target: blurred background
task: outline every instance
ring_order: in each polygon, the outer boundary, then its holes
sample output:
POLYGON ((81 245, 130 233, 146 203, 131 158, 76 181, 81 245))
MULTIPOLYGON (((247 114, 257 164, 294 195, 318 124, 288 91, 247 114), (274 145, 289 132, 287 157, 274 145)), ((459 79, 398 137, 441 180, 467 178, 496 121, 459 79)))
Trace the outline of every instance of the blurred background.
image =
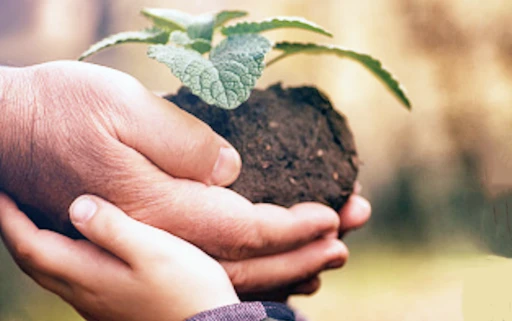
MULTIPOLYGON (((364 165, 360 172, 363 194, 373 203, 373 216, 367 227, 347 237, 352 257, 342 270, 324 274, 322 289, 312 297, 293 299, 292 303, 313 320, 397 321, 402 320, 512 320, 512 269, 507 258, 512 255, 512 195, 512 2, 505 0, 240 0, 122 0, 0 0, 0 65, 22 66, 60 59, 74 59, 92 43, 112 33, 143 28, 148 24, 137 12, 143 7, 168 7, 195 13, 225 9, 241 9, 249 11, 253 20, 275 15, 298 15, 319 23, 335 34, 334 40, 325 39, 310 33, 290 30, 267 33, 275 39, 327 41, 368 53, 380 59, 406 87, 413 104, 413 111, 408 113, 384 87, 359 65, 333 57, 296 56, 268 69, 258 84, 263 88, 281 80, 287 87, 313 83, 326 93, 341 112, 348 116, 364 165)), ((0 245, 0 320, 71 321, 80 317, 56 297, 41 290, 16 268, 4 248, 0 245)), ((99 54, 90 61, 128 72, 154 91, 175 92, 180 84, 167 69, 145 57, 146 45, 125 45, 99 54)))

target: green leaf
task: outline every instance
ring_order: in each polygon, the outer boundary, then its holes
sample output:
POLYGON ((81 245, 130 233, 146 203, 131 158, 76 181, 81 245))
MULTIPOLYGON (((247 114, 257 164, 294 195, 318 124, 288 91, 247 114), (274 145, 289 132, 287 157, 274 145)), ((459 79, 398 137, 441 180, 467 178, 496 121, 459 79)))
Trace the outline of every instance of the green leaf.
POLYGON ((194 16, 184 12, 176 10, 170 9, 144 8, 141 12, 144 16, 148 18, 158 27, 169 31, 170 32, 177 30, 185 31, 188 27, 194 20, 194 16))
POLYGON ((158 27, 172 32, 177 30, 182 31, 186 31, 191 39, 205 39, 211 41, 213 36, 214 29, 233 19, 245 16, 248 12, 238 11, 222 11, 216 14, 210 13, 194 16, 181 11, 170 9, 145 8, 140 12, 150 20, 158 27))
POLYGON ((213 37, 214 28, 215 22, 215 17, 210 14, 196 16, 191 24, 187 26, 187 33, 191 39, 205 39, 211 41, 213 37))
POLYGON ((202 54, 211 51, 211 46, 210 42, 203 39, 191 39, 188 34, 182 31, 178 31, 171 32, 170 38, 170 42, 188 48, 192 49, 202 54))
POLYGON ((128 43, 140 43, 163 44, 167 43, 169 38, 169 32, 155 28, 140 31, 130 32, 124 32, 116 34, 104 39, 93 45, 79 57, 80 61, 102 50, 119 44, 128 43))
POLYGON ((359 53, 339 47, 330 45, 311 44, 282 42, 275 45, 274 49, 284 52, 283 54, 267 64, 268 65, 294 54, 304 53, 309 54, 334 54, 342 58, 349 58, 361 64, 365 67, 384 83, 389 90, 409 109, 411 109, 411 104, 400 84, 393 76, 392 74, 383 67, 381 62, 368 55, 359 53))
POLYGON ((255 34, 248 34, 244 35, 236 35, 228 37, 212 50, 209 60, 194 50, 172 46, 155 45, 149 47, 148 56, 167 65, 173 73, 177 77, 195 94, 202 98, 207 104, 213 104, 226 109, 234 109, 247 100, 258 79, 260 78, 264 68, 264 57, 270 50, 272 45, 268 39, 255 34))
POLYGON ((242 22, 231 26, 223 27, 221 31, 226 36, 237 34, 255 33, 259 33, 280 28, 296 28, 315 32, 327 36, 332 37, 331 33, 327 31, 322 27, 301 17, 274 17, 258 22, 242 22))
POLYGON ((222 11, 217 14, 215 21, 215 28, 221 27, 222 26, 229 21, 235 19, 247 16, 249 12, 243 11, 222 11))
POLYGON ((212 39, 215 20, 215 15, 211 14, 206 14, 195 16, 189 14, 178 10, 169 9, 145 8, 140 12, 145 16, 151 20, 158 27, 172 32, 177 30, 187 32, 190 38, 193 39, 200 38, 208 40, 212 39))

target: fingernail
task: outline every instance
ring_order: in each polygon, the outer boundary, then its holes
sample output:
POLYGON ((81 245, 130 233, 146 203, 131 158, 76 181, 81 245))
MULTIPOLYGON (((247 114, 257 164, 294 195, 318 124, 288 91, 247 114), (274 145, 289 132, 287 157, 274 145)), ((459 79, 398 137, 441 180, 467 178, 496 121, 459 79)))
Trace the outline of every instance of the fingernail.
POLYGON ((221 147, 218 158, 214 167, 212 175, 212 183, 216 185, 224 185, 231 184, 236 178, 239 174, 241 166, 241 159, 239 154, 234 148, 230 147, 221 147))
POLYGON ((75 200, 71 206, 70 212, 71 216, 71 220, 75 223, 85 223, 91 219, 97 211, 97 205, 91 198, 87 197, 81 197, 75 200))

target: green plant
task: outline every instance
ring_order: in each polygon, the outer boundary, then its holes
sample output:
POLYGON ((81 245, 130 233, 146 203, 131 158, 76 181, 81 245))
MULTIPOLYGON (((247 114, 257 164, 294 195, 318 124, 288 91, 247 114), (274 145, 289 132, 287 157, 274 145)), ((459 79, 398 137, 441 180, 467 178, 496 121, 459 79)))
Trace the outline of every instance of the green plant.
POLYGON ((148 51, 148 56, 168 66, 176 77, 195 94, 202 98, 206 103, 227 109, 234 109, 246 101, 265 67, 291 55, 302 53, 313 54, 333 54, 343 58, 348 58, 360 63, 381 80, 392 93, 410 110, 411 105, 400 85, 379 61, 367 55, 336 46, 307 43, 280 42, 273 44, 259 33, 280 28, 297 28, 332 37, 332 34, 316 24, 299 17, 280 17, 270 18, 260 22, 243 22, 228 26, 224 26, 228 21, 246 16, 246 11, 224 11, 214 14, 205 14, 194 16, 176 10, 166 9, 143 9, 142 14, 154 23, 152 28, 136 32, 124 32, 109 37, 95 44, 78 59, 82 60, 101 50, 118 44, 134 42, 152 44, 148 51), (227 37, 215 46, 211 42, 216 31, 227 37), (273 49, 282 54, 265 64, 265 57, 273 49), (204 56, 209 52, 209 58, 204 56))

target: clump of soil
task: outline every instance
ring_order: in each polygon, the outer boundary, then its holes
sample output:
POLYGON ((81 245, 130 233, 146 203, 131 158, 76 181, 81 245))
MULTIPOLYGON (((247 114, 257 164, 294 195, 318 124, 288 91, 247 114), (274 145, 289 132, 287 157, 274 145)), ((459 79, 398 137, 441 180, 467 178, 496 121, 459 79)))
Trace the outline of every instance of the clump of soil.
POLYGON ((207 104, 184 87, 176 94, 165 98, 169 100, 208 124, 219 134, 226 138, 241 154, 243 165, 240 177, 230 188, 254 202, 272 203, 288 207, 299 202, 312 201, 321 202, 339 211, 353 190, 353 185, 356 179, 359 164, 352 134, 344 117, 334 110, 327 97, 315 88, 305 87, 284 89, 278 84, 263 90, 254 90, 246 103, 234 110, 224 110, 207 104))

